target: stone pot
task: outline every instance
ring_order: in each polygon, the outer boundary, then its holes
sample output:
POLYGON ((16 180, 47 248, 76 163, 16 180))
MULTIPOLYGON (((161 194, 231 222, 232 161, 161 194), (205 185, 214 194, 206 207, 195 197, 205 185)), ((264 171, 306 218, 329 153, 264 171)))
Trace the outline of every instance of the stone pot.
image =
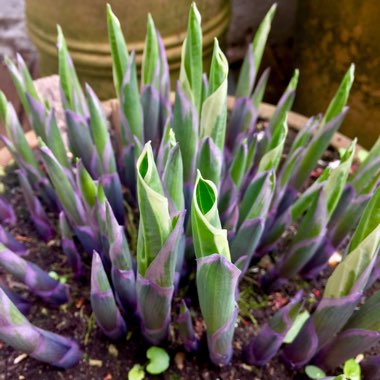
POLYGON ((378 21, 380 17, 380 2, 375 0, 362 1, 358 0, 335 1, 327 0, 301 0, 298 6, 298 22, 295 45, 296 65, 300 68, 301 76, 294 109, 308 116, 326 108, 340 81, 352 61, 356 64, 355 80, 349 100, 350 109, 342 129, 345 134, 351 137, 358 137, 360 143, 369 148, 376 140, 380 133, 380 90, 379 86, 380 78, 380 25, 378 21))
MULTIPOLYGON (((39 52, 40 60, 40 70, 42 76, 57 74, 56 25, 61 25, 67 41, 69 49, 79 76, 82 82, 88 82, 102 99, 109 99, 114 97, 112 74, 112 60, 108 40, 106 14, 106 4, 110 3, 122 26, 129 50, 136 50, 136 62, 141 66, 145 38, 147 15, 149 11, 152 15, 156 25, 162 36, 166 48, 171 76, 173 85, 179 74, 181 51, 182 43, 186 35, 188 13, 192 0, 181 1, 163 0, 110 0, 106 1, 100 0, 27 0, 26 5, 26 16, 29 33, 39 52)), ((222 39, 227 29, 230 12, 229 0, 198 0, 197 5, 202 16, 203 46, 205 69, 210 65, 214 36, 222 39)))
MULTIPOLYGON (((35 81, 36 88, 43 99, 48 99, 51 105, 55 108, 59 127, 64 129, 64 117, 60 99, 59 84, 59 79, 57 75, 39 79, 35 81)), ((110 120, 111 128, 117 128, 118 122, 118 101, 114 99, 103 102, 106 117, 110 120)), ((303 128, 307 121, 306 117, 295 112, 288 112, 288 127, 297 131, 303 128)), ((338 150, 342 148, 347 149, 350 145, 352 140, 340 133, 336 133, 332 139, 331 145, 338 150)), ((259 108, 259 117, 263 119, 270 119, 274 114, 276 106, 266 103, 262 103, 259 108)), ((0 149, 0 168, 6 166, 12 161, 12 157, 6 147, 0 149)), ((30 146, 37 147, 38 141, 33 131, 29 130, 25 135, 30 146)), ((232 110, 235 101, 234 97, 228 96, 228 110, 232 110)), ((363 149, 360 145, 356 145, 356 154, 363 149)), ((171 93, 171 101, 174 102, 174 93, 171 93)))

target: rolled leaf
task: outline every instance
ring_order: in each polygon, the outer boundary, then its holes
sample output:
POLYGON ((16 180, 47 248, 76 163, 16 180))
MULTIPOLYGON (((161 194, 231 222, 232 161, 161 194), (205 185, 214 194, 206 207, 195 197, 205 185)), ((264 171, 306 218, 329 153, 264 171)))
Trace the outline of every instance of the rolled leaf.
POLYGON ((270 68, 267 68, 262 74, 255 88, 251 97, 252 103, 255 108, 258 109, 263 99, 266 88, 270 73, 270 68))
POLYGON ((218 148, 214 143, 211 137, 207 137, 202 140, 199 150, 197 166, 198 170, 202 172, 204 177, 212 182, 217 185, 219 184, 221 175, 223 158, 222 154, 218 148))
POLYGON ((182 157, 179 144, 178 143, 170 150, 163 174, 163 180, 165 188, 174 207, 177 212, 184 210, 185 205, 184 204, 183 181, 183 168, 182 157))
POLYGON ((283 278, 289 279, 297 274, 314 255, 322 242, 325 234, 328 220, 328 212, 326 204, 324 191, 321 191, 313 201, 298 228, 297 233, 290 245, 289 249, 280 259, 272 270, 266 274, 263 280, 264 287, 273 287, 277 285, 277 281, 281 282, 283 278))
POLYGON ((157 64, 159 59, 159 48, 157 40, 157 33, 152 16, 148 13, 147 30, 144 51, 143 56, 142 73, 141 82, 142 86, 150 85, 151 84, 159 91, 159 81, 158 75, 156 72, 157 68, 159 71, 159 65, 157 64))
POLYGON ((42 146, 40 149, 43 161, 46 167, 50 179, 52 183, 61 204, 66 211, 66 215, 77 225, 85 225, 86 223, 85 210, 82 202, 75 191, 76 189, 72 181, 64 169, 57 160, 48 147, 42 146))
POLYGON ((161 128, 160 117, 160 110, 161 104, 160 99, 160 95, 157 89, 155 89, 153 85, 147 85, 141 89, 141 101, 143 113, 143 134, 146 141, 152 141, 154 146, 158 146, 160 141, 159 140, 160 132, 162 132, 161 128))
POLYGON ((235 322, 237 317, 236 291, 240 270, 231 262, 226 230, 222 230, 217 208, 217 191, 215 185, 210 181, 204 180, 198 171, 193 198, 191 214, 191 221, 194 247, 197 260, 197 270, 196 281, 201 311, 207 327, 207 335, 210 358, 217 365, 226 364, 232 359, 232 342, 235 322))
POLYGON ((339 201, 342 194, 350 171, 354 156, 356 143, 356 139, 355 139, 344 154, 338 167, 331 171, 331 173, 325 187, 326 200, 329 218, 331 217, 339 201))
POLYGON ((258 173, 271 170, 276 170, 279 164, 281 159, 288 130, 287 122, 286 117, 282 124, 279 124, 273 132, 274 133, 266 149, 266 152, 261 159, 259 164, 258 173))
POLYGON ((97 323, 104 333, 106 335, 111 339, 116 340, 122 338, 126 333, 126 325, 117 307, 112 290, 103 266, 99 254, 94 250, 92 259, 91 278, 91 305, 95 315, 97 323))
POLYGON ((111 263, 111 275, 112 281, 115 291, 115 297, 120 307, 126 312, 134 313, 136 306, 136 293, 135 274, 133 268, 133 263, 128 244, 123 227, 119 225, 108 202, 106 202, 106 223, 108 235, 109 249, 109 256, 111 263))
POLYGON ((159 78, 159 91, 161 96, 165 102, 170 102, 169 98, 170 94, 170 80, 169 67, 165 47, 164 43, 161 36, 157 30, 157 39, 159 50, 159 65, 160 69, 159 78))
POLYGON ((62 138, 62 134, 58 127, 54 109, 49 110, 46 116, 45 127, 45 140, 44 140, 62 166, 68 169, 72 168, 71 167, 70 162, 67 156, 67 152, 62 138))
POLYGON ((200 137, 203 138, 208 136, 212 138, 213 141, 222 154, 224 148, 225 134, 226 130, 227 112, 226 104, 227 100, 227 87, 228 63, 226 58, 220 49, 217 39, 215 39, 213 55, 210 71, 208 95, 203 104, 202 108, 200 126, 200 137))
POLYGON ((195 3, 192 3, 189 13, 187 31, 187 35, 183 43, 182 50, 180 75, 179 82, 184 94, 192 104, 200 115, 202 100, 202 71, 203 73, 202 64, 203 65, 202 42, 201 16, 195 3))
POLYGON ((167 199, 165 198, 162 186, 154 160, 151 144, 147 143, 137 162, 138 196, 140 211, 139 237, 137 251, 138 270, 140 274, 144 275, 147 269, 154 259, 167 239, 171 231, 171 219, 169 213, 169 208, 167 199))
POLYGON ((264 325, 259 332, 251 341, 246 349, 246 358, 249 363, 256 366, 262 366, 268 363, 278 352, 287 334, 293 326, 296 319, 302 307, 302 292, 298 292, 292 300, 288 304, 277 311, 269 321, 269 322, 264 325))
POLYGON ((255 128, 258 115, 257 109, 255 109, 250 98, 238 98, 235 102, 231 113, 227 131, 227 145, 232 151, 241 137, 245 138, 248 131, 253 131, 255 128))
POLYGON ((295 97, 295 91, 297 87, 299 78, 299 73, 298 69, 296 69, 284 93, 280 99, 276 107, 276 110, 270 121, 269 126, 269 131, 272 137, 277 133, 275 132, 279 127, 279 126, 283 124, 286 119, 286 115, 291 109, 293 105, 295 97))
POLYGON ((230 167, 229 170, 231 178, 236 187, 239 188, 243 179, 244 173, 245 175, 245 170, 248 153, 248 148, 247 139, 243 140, 243 141, 234 157, 230 167))
POLYGON ((26 165, 31 167, 36 173, 40 174, 41 172, 34 154, 27 141, 25 137, 24 131, 21 126, 18 119, 16 112, 13 106, 10 102, 6 102, 6 98, 4 96, 3 100, 3 104, 0 108, 4 110, 2 119, 5 127, 8 138, 13 144, 16 151, 22 160, 26 165))
POLYGON ((119 95, 120 103, 120 122, 122 142, 124 147, 134 142, 134 135, 142 144, 144 140, 143 131, 143 115, 138 86, 136 65, 134 52, 132 52, 125 70, 125 74, 122 81, 119 95))
POLYGON ((120 224, 124 224, 124 211, 122 190, 119 176, 118 176, 115 157, 108 129, 107 122, 99 100, 91 88, 86 84, 86 88, 90 117, 90 122, 92 138, 95 145, 101 166, 101 174, 100 181, 102 184, 106 195, 120 224))
POLYGON ((217 190, 215 185, 212 181, 204 179, 198 171, 193 198, 191 212, 191 219, 193 238, 195 253, 197 258, 208 256, 214 253, 217 253, 223 256, 229 261, 231 260, 229 247, 227 237, 227 230, 222 230, 217 205, 217 190))
POLYGON ((65 216, 63 210, 59 216, 59 223, 61 238, 61 246, 63 251, 67 258, 69 264, 73 272, 76 276, 80 276, 82 273, 82 262, 81 258, 74 241, 73 236, 73 232, 65 216))
POLYGON ((23 192, 25 202, 29 212, 32 221, 38 233, 43 240, 47 242, 53 238, 55 231, 40 201, 34 193, 28 180, 25 172, 19 169, 17 172, 19 182, 23 192))
POLYGON ((189 352, 193 352, 198 350, 199 344, 199 340, 196 336, 194 330, 193 323, 191 317, 190 312, 184 300, 182 300, 180 307, 180 313, 177 319, 178 328, 179 336, 180 340, 183 342, 185 350, 189 352))
POLYGON ((13 61, 5 57, 5 63, 11 76, 14 85, 21 102, 27 114, 29 114, 30 110, 29 103, 26 98, 27 93, 35 99, 39 101, 39 97, 37 91, 34 85, 33 80, 26 64, 24 60, 20 54, 16 54, 16 64, 12 62, 13 61))
POLYGON ((339 115, 332 119, 323 126, 319 128, 317 132, 311 140, 302 158, 295 169, 289 182, 295 189, 300 189, 302 185, 316 165, 318 161, 328 146, 334 133, 338 130, 348 110, 344 109, 339 115))
POLYGON ((354 80, 355 66, 354 64, 351 64, 348 70, 343 78, 337 91, 334 97, 330 103, 326 111, 323 119, 319 128, 321 128, 339 115, 343 110, 347 103, 350 91, 354 80))
POLYGON ((215 365, 223 365, 229 363, 232 357, 232 342, 238 310, 236 300, 237 285, 240 274, 240 270, 225 257, 220 254, 216 253, 205 256, 197 256, 197 270, 196 279, 200 308, 207 327, 207 338, 210 358, 215 365))
POLYGON ((38 266, 22 258, 18 255, 7 248, 2 244, 0 244, 0 264, 4 269, 15 277, 18 281, 22 282, 35 294, 49 302, 56 304, 63 304, 67 302, 69 295, 67 286, 52 278, 38 266))
POLYGON ((121 29, 120 23, 118 19, 113 12, 110 4, 107 4, 107 16, 108 36, 110 44, 113 64, 112 66, 113 70, 113 77, 116 94, 119 94, 124 76, 127 68, 129 55, 123 33, 121 29))
POLYGON ((69 109, 76 113, 84 116, 88 116, 88 112, 83 92, 76 72, 71 58, 69 54, 67 46, 61 27, 57 25, 58 40, 57 44, 58 48, 58 61, 61 95, 64 109, 69 109))
POLYGON ((231 252, 232 260, 244 274, 254 256, 256 261, 260 258, 260 254, 256 250, 264 230, 265 223, 274 191, 275 185, 275 175, 273 171, 260 174, 254 178, 248 187, 240 204, 238 227, 237 233, 231 240, 231 252))
POLYGON ((142 331, 146 339, 152 343, 157 344, 166 338, 171 317, 171 305, 174 289, 176 261, 179 254, 179 240, 183 232, 184 212, 173 218, 173 229, 154 259, 149 266, 144 274, 141 273, 138 266, 137 285, 137 299, 138 313, 142 322, 142 331))
POLYGON ((249 48, 244 60, 239 77, 236 93, 236 97, 249 97, 251 94, 257 73, 259 70, 264 50, 271 27, 272 20, 276 11, 277 6, 275 3, 269 10, 262 21, 254 37, 252 44, 250 44, 249 48))
POLYGON ((140 219, 137 249, 137 266, 138 270, 137 283, 137 300, 138 312, 141 319, 144 336, 155 345, 166 337, 170 320, 171 302, 174 290, 175 271, 179 245, 179 240, 183 230, 184 212, 172 219, 169 213, 169 204, 167 198, 165 198, 162 186, 154 160, 151 145, 147 143, 137 162, 138 184, 138 198, 140 209, 140 219))
POLYGON ((2 289, 0 289, 0 315, 2 316, 0 326, 0 339, 8 344, 15 349, 23 352, 40 361, 42 361, 57 367, 64 368, 69 368, 78 363, 81 358, 82 354, 76 342, 64 337, 36 327, 31 324, 20 312, 8 297, 2 289))
POLYGON ((193 181, 195 174, 195 169, 197 152, 198 140, 199 118, 195 107, 188 97, 187 97, 179 81, 177 83, 176 90, 176 94, 173 113, 173 130, 180 146, 183 163, 183 170, 184 182, 188 183, 193 181))
POLYGON ((101 164, 92 139, 90 129, 86 118, 69 110, 64 111, 67 124, 67 132, 70 149, 74 156, 80 158, 91 175, 95 177, 99 175, 100 171, 100 166, 101 164))

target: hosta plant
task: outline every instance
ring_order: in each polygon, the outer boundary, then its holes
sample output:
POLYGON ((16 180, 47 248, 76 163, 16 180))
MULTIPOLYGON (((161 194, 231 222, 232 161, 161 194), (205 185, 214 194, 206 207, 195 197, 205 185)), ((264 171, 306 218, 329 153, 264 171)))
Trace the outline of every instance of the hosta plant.
MULTIPOLYGON (((180 76, 176 84, 174 101, 170 95, 170 79, 164 44, 151 16, 148 20, 140 83, 138 79, 135 53, 128 51, 119 22, 111 8, 107 7, 108 31, 113 63, 113 77, 117 96, 119 126, 111 130, 101 102, 88 84, 83 89, 76 74, 62 30, 58 27, 58 50, 60 89, 65 121, 65 136, 58 126, 56 110, 38 93, 22 59, 7 64, 32 128, 40 142, 35 150, 29 146, 13 106, 0 93, 0 118, 6 129, 2 140, 13 156, 28 212, 37 232, 47 241, 58 232, 63 251, 75 277, 85 276, 83 268, 91 262, 90 301, 98 327, 111 340, 125 339, 129 326, 139 322, 141 335, 153 345, 165 344, 173 325, 187 352, 195 352, 203 344, 192 322, 192 312, 200 310, 206 329, 209 358, 217 365, 226 365, 231 361, 234 351, 233 339, 239 313, 238 298, 245 275, 263 259, 268 267, 259 280, 264 291, 272 291, 291 280, 316 278, 324 270, 333 254, 340 252, 343 259, 327 281, 322 298, 314 308, 305 307, 305 293, 299 292, 264 325, 245 349, 247 362, 259 366, 265 365, 281 351, 281 357, 293 370, 312 363, 328 371, 380 341, 380 327, 376 317, 380 311, 379 293, 364 297, 380 272, 380 262, 377 258, 380 241, 380 142, 376 143, 359 167, 352 169, 357 149, 356 140, 315 178, 316 168, 348 111, 346 104, 354 76, 354 65, 349 68, 325 113, 310 119, 293 140, 288 139, 288 118, 295 96, 300 72, 295 71, 271 118, 263 123, 258 112, 269 76, 268 70, 257 76, 276 7, 272 7, 262 22, 244 58, 233 107, 227 108, 228 62, 216 39, 209 74, 203 73, 201 16, 193 3, 189 15, 187 35, 183 43, 180 76), (179 307, 173 307, 173 298, 184 291, 194 278, 198 302, 182 299, 179 307), (52 213, 57 215, 58 225, 48 216, 52 213)), ((0 338, 12 346, 53 365, 65 368, 80 361, 80 351, 75 341, 35 327, 22 315, 25 305, 11 290, 1 284, 0 303, 0 338)), ((34 293, 52 304, 67 303, 70 288, 34 264, 25 247, 6 228, 15 223, 15 213, 5 200, 1 200, 0 266, 34 293)))

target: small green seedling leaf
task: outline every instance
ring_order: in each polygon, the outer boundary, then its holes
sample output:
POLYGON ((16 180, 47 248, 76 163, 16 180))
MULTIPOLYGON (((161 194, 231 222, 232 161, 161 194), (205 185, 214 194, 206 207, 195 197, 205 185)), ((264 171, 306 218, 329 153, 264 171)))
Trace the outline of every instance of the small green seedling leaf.
POLYGON ((326 377, 326 375, 324 371, 318 367, 312 365, 308 365, 307 367, 306 365, 305 371, 306 375, 311 379, 315 380, 322 379, 326 377))
POLYGON ((163 349, 159 347, 153 346, 147 350, 147 357, 150 361, 146 368, 147 372, 154 375, 163 373, 167 370, 169 366, 170 358, 166 351, 163 349))
POLYGON ((145 376, 145 372, 142 366, 138 364, 135 364, 130 370, 128 373, 128 380, 143 380, 145 376))
POLYGON ((361 370, 360 365, 354 360, 356 359, 350 359, 345 362, 343 371, 345 376, 349 379, 352 380, 360 380, 361 378, 361 370))

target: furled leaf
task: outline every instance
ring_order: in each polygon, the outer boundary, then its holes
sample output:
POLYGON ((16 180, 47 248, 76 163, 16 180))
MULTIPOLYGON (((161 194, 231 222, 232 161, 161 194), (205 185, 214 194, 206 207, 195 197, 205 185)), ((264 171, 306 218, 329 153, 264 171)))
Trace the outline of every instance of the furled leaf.
POLYGON ((135 53, 132 52, 125 70, 124 78, 123 76, 119 93, 120 105, 120 118, 121 134, 123 145, 125 146, 134 142, 134 135, 142 144, 144 140, 143 131, 143 117, 142 106, 140 100, 140 96, 138 88, 137 73, 135 58, 135 53))
POLYGON ((61 27, 57 25, 58 39, 58 60, 60 83, 61 92, 64 108, 68 108, 73 111, 84 116, 87 116, 87 108, 85 102, 85 98, 76 72, 71 58, 69 54, 66 42, 61 27))
POLYGON ((221 226, 217 205, 217 189, 212 181, 203 179, 199 171, 195 185, 191 211, 191 219, 193 235, 193 239, 196 257, 199 258, 217 253, 223 256, 228 260, 230 260, 230 253, 227 238, 227 231, 222 229, 221 226))
POLYGON ((255 88, 251 97, 252 103, 255 108, 258 109, 263 99, 266 88, 269 78, 270 73, 270 69, 268 67, 263 73, 260 78, 255 88))
POLYGON ((223 153, 226 128, 227 114, 226 104, 227 98, 227 87, 228 63, 226 58, 220 48, 217 39, 215 39, 213 54, 210 71, 209 82, 208 95, 203 104, 202 108, 200 126, 200 137, 202 138, 208 136, 212 138, 215 144, 222 153, 223 153))
POLYGON ((199 171, 201 171, 204 177, 205 178, 212 181, 215 184, 219 184, 222 168, 222 162, 223 158, 222 154, 218 148, 214 143, 211 137, 205 137, 201 142, 199 150, 197 166, 199 171))
POLYGON ((180 83, 177 81, 176 94, 173 113, 173 130, 180 146, 183 163, 183 173, 185 184, 193 180, 195 175, 195 170, 197 151, 199 127, 199 118, 195 107, 190 100, 185 94, 180 83))
POLYGON ((252 43, 249 48, 243 63, 240 74, 236 92, 236 97, 249 97, 251 94, 257 73, 259 70, 264 50, 271 27, 272 20, 276 11, 277 6, 275 3, 269 10, 259 26, 252 43))
POLYGON ((72 340, 62 336, 39 328, 31 324, 20 312, 0 287, 0 313, 2 317, 2 322, 0 328, 0 339, 15 349, 23 352, 38 360, 45 362, 57 367, 64 368, 69 368, 74 366, 80 361, 82 354, 77 343, 72 340))
POLYGON ((26 95, 27 93, 35 99, 39 100, 38 94, 27 66, 24 60, 20 54, 16 54, 17 65, 10 60, 7 56, 4 60, 10 74, 18 95, 23 106, 27 114, 30 112, 29 102, 27 100, 26 95))
POLYGON ((366 239, 371 233, 377 229, 380 224, 380 188, 377 189, 367 205, 361 217, 358 225, 352 237, 348 248, 346 253, 350 253, 358 247, 362 241, 366 239))
POLYGON ((51 277, 47 272, 43 271, 40 267, 33 263, 22 258, 18 255, 7 248, 2 244, 0 244, 0 264, 5 270, 13 275, 17 280, 22 282, 35 294, 49 302, 60 305, 68 302, 69 294, 67 286, 60 283, 51 277))
POLYGON ((165 198, 161 182, 154 160, 151 144, 147 143, 137 162, 138 190, 138 198, 140 209, 139 239, 137 248, 138 266, 139 273, 143 275, 148 267, 160 250, 163 244, 169 235, 171 230, 171 219, 169 213, 169 208, 167 199, 165 198))
POLYGON ((244 173, 245 175, 245 170, 248 152, 248 148, 247 141, 246 138, 238 148, 238 150, 234 157, 229 170, 231 178, 237 188, 239 188, 243 179, 244 173))
POLYGON ((127 48, 123 33, 121 29, 120 23, 118 19, 113 12, 110 4, 107 4, 107 15, 108 35, 111 48, 112 59, 113 63, 113 76, 115 89, 117 94, 119 93, 121 86, 127 67, 129 57, 127 48))
MULTIPOLYGON (((232 342, 238 310, 236 300, 237 285, 240 274, 240 270, 225 257, 220 254, 214 254, 199 257, 197 261, 197 272, 196 279, 200 308, 207 327, 207 338, 210 357, 213 362, 218 365, 226 364, 231 360, 232 354, 232 342)), ((206 240, 201 242, 205 244, 206 240)))
POLYGON ((116 340, 126 335, 126 325, 117 307, 112 290, 100 257, 98 253, 94 250, 92 259, 91 278, 91 305, 95 315, 98 324, 104 333, 106 335, 110 338, 116 340))
POLYGON ((152 14, 148 14, 147 29, 144 52, 143 54, 142 75, 141 82, 143 86, 146 85, 153 84, 156 89, 159 90, 159 84, 155 82, 158 76, 155 72, 158 67, 157 63, 159 58, 159 47, 157 41, 157 34, 153 19, 151 15, 152 14))
POLYGON ((176 211, 182 211, 184 208, 183 179, 183 166, 181 153, 180 148, 178 142, 170 151, 165 167, 163 175, 163 180, 165 187, 172 202, 174 206, 176 211))
POLYGON ((334 97, 330 103, 326 111, 323 119, 319 128, 321 128, 339 115, 343 110, 346 105, 348 98, 354 79, 355 65, 351 64, 350 68, 349 68, 341 82, 339 87, 334 97))
POLYGON ((195 3, 192 3, 190 8, 188 20, 187 35, 183 43, 182 51, 180 75, 179 81, 182 89, 185 95, 194 106, 199 115, 201 110, 202 94, 202 44, 201 16, 195 3))

